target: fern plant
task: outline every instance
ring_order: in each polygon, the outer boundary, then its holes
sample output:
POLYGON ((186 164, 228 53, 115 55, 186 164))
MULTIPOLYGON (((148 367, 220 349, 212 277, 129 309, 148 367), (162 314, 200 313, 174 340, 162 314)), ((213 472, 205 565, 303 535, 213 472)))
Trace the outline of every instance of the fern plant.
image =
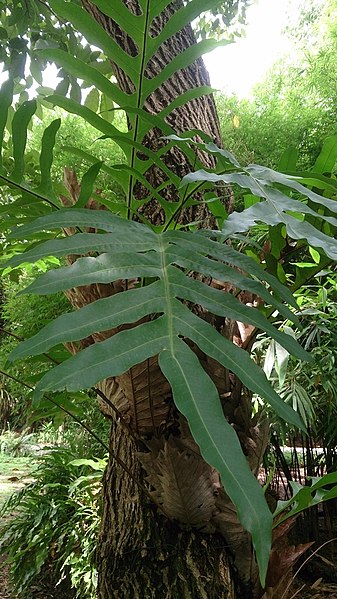
MULTIPOLYGON (((334 203, 311 192, 291 178, 257 166, 243 168, 231 154, 216 146, 201 132, 186 133, 185 139, 176 136, 165 120, 170 112, 211 89, 191 89, 156 115, 148 113, 147 100, 176 72, 215 46, 213 41, 202 41, 175 58, 156 77, 148 78, 146 67, 164 42, 207 8, 214 8, 220 2, 192 0, 177 10, 154 37, 150 27, 167 4, 167 0, 139 0, 140 14, 132 14, 121 1, 95 0, 94 5, 130 33, 137 51, 134 57, 125 53, 93 18, 76 3, 50 0, 51 9, 64 21, 68 20, 93 44, 103 50, 129 78, 133 92, 127 95, 99 71, 59 49, 40 51, 44 60, 53 60, 73 77, 81 78, 126 111, 131 128, 122 134, 111 122, 72 98, 55 95, 44 100, 82 117, 102 134, 118 143, 126 156, 125 164, 108 167, 83 150, 81 156, 91 164, 76 192, 61 191, 69 208, 63 208, 50 174, 55 139, 61 120, 55 120, 46 128, 41 142, 40 183, 35 189, 24 179, 27 128, 36 108, 35 99, 22 103, 12 120, 12 170, 2 163, 0 182, 8 187, 8 200, 0 209, 8 218, 2 229, 19 224, 6 239, 7 269, 51 257, 70 257, 70 264, 45 273, 25 290, 29 293, 47 294, 79 288, 83 291, 79 310, 61 316, 13 351, 12 359, 44 353, 61 343, 68 343, 77 353, 45 374, 36 386, 35 402, 41 401, 45 393, 84 389, 112 376, 124 392, 124 399, 138 413, 134 427, 137 435, 157 433, 169 417, 172 391, 175 408, 183 414, 204 459, 219 473, 224 488, 236 507, 242 525, 251 533, 259 566, 261 582, 265 581, 271 542, 272 517, 261 488, 247 463, 234 429, 224 417, 225 393, 221 398, 222 379, 234 374, 244 386, 270 403, 282 418, 303 429, 299 415, 274 392, 265 376, 246 351, 226 339, 226 318, 263 330, 296 357, 307 360, 309 356, 293 338, 274 327, 262 310, 241 303, 232 291, 245 290, 262 299, 266 306, 298 324, 287 304, 297 307, 289 290, 256 261, 224 241, 259 221, 272 225, 284 224, 293 238, 308 241, 334 260, 337 248, 329 233, 334 229, 337 219, 324 211, 335 212, 334 203), (223 224, 222 232, 209 229, 195 230, 192 224, 182 229, 179 217, 182 208, 200 203, 200 190, 205 192, 204 198, 223 224), (227 219, 220 198, 222 184, 236 184, 265 201, 240 214, 234 213, 227 219), (124 189, 125 205, 113 204, 102 195, 95 197, 107 210, 89 210, 99 169, 104 169, 124 189), (163 157, 178 144, 194 170, 182 180, 169 169, 163 157), (132 220, 140 206, 155 199, 165 214, 161 227, 132 220), (156 153, 148 148, 143 139, 156 127, 167 138, 156 153), (156 189, 145 176, 153 164, 165 174, 162 184, 156 189), (172 185, 180 200, 171 203, 160 193, 172 185), (135 183, 141 183, 149 193, 143 201, 135 197, 135 183), (202 156, 212 156, 213 170, 203 168, 202 156), (111 296, 95 295, 92 290, 100 289, 107 284, 111 296), (87 337, 98 341, 83 349, 80 342, 87 337), (139 425, 138 414, 146 412, 146 424, 139 425), (214 364, 220 365, 220 376, 215 381, 214 364), (145 373, 145 384, 133 384, 145 373), (314 210, 308 202, 319 203, 320 211, 314 210), (219 196, 213 191, 214 183, 220 184, 219 196), (143 409, 145 392, 149 408, 143 409)), ((0 133, 3 138, 14 85, 10 79, 0 90, 0 133)))

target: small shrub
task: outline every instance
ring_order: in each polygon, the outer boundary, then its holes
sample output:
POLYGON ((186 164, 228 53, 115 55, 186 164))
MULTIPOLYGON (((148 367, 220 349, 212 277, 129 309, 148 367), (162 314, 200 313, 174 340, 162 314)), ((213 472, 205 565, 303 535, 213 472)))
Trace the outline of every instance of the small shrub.
POLYGON ((22 456, 27 456, 31 454, 33 449, 32 445, 34 441, 34 434, 30 433, 29 434, 24 432, 20 434, 10 430, 7 430, 0 435, 0 453, 15 457, 22 456))
POLYGON ((96 571, 94 561, 96 545, 96 537, 100 519, 100 481, 105 465, 105 459, 82 459, 74 460, 74 448, 57 448, 42 456, 36 469, 32 474, 34 481, 17 494, 12 495, 2 509, 0 515, 9 515, 15 511, 15 519, 10 519, 0 532, 0 551, 7 554, 11 569, 11 582, 14 592, 27 598, 31 596, 27 590, 36 585, 40 586, 44 578, 54 582, 58 586, 66 581, 72 589, 68 594, 81 599, 90 599, 96 597, 96 571))

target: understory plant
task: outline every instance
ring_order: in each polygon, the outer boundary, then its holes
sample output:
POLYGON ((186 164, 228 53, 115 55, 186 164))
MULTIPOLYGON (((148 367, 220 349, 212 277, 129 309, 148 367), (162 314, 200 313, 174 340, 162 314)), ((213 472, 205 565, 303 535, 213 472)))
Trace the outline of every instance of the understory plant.
MULTIPOLYGON (((72 399, 66 394, 90 388, 97 392, 109 416, 133 445, 132 462, 140 464, 145 472, 143 481, 135 481, 146 499, 165 520, 206 535, 221 534, 232 549, 237 570, 251 597, 267 597, 262 587, 278 589, 288 570, 278 570, 276 561, 282 559, 282 547, 273 549, 274 560, 268 565, 272 543, 273 517, 256 476, 268 441, 268 424, 262 412, 252 414, 252 394, 272 406, 279 417, 302 430, 306 428, 298 413, 276 393, 263 371, 250 356, 251 342, 255 328, 263 331, 298 359, 311 360, 301 345, 277 326, 280 315, 299 326, 296 302, 288 286, 282 258, 290 246, 294 254, 315 247, 318 257, 311 268, 317 272, 337 258, 337 247, 334 237, 337 223, 335 199, 314 192, 312 179, 336 191, 336 181, 281 173, 255 164, 245 166, 202 131, 176 132, 169 118, 174 111, 212 91, 207 86, 188 89, 158 113, 151 113, 151 101, 172 76, 215 46, 214 40, 204 40, 171 58, 161 72, 150 77, 147 71, 163 45, 206 8, 215 8, 219 2, 193 0, 171 12, 158 27, 158 20, 167 2, 139 0, 140 11, 131 12, 121 0, 111 3, 100 0, 91 3, 126 31, 137 50, 130 57, 86 10, 74 2, 48 1, 61 23, 69 22, 122 71, 129 86, 128 93, 100 71, 99 64, 91 66, 60 47, 37 50, 41 60, 56 62, 63 72, 86 82, 127 114, 129 129, 125 132, 74 97, 58 93, 44 98, 45 104, 73 112, 96 128, 98 135, 115 140, 125 155, 125 163, 108 166, 96 159, 93 150, 81 154, 90 166, 79 181, 69 169, 62 189, 55 187, 51 174, 54 146, 61 119, 54 119, 43 132, 39 162, 40 182, 36 188, 25 176, 26 130, 38 106, 35 99, 22 102, 12 118, 10 139, 4 130, 15 87, 11 76, 0 90, 0 131, 6 143, 0 180, 7 193, 1 210, 9 219, 1 225, 6 232, 4 268, 8 270, 53 256, 66 262, 42 274, 23 292, 41 295, 64 291, 76 310, 60 316, 13 350, 10 360, 47 354, 51 359, 63 343, 72 354, 40 376, 34 391, 34 405, 65 400, 68 411, 76 411, 76 396, 72 399), (251 251, 251 228, 260 223, 267 227, 272 243, 269 252, 251 251), (96 180, 101 169, 123 190, 123 201, 109 198, 108 188, 96 190, 96 180), (243 191, 247 208, 241 212, 228 210, 229 187, 243 191), (169 168, 175 152, 185 169, 180 174, 169 168), (255 556, 249 550, 251 534, 255 556)), ((134 473, 120 456, 116 435, 110 446, 110 461, 133 481, 134 473)), ((296 552, 285 562, 288 567, 300 553, 296 552)))
POLYGON ((1 517, 6 516, 6 523, 0 530, 0 551, 7 554, 12 588, 20 597, 30 597, 33 588, 45 588, 47 592, 54 588, 61 588, 65 585, 67 596, 89 599, 96 597, 97 574, 95 566, 95 550, 101 511, 100 482, 106 463, 104 458, 80 458, 74 459, 74 455, 79 456, 79 448, 74 446, 65 448, 55 448, 39 458, 37 467, 32 470, 31 475, 34 480, 23 488, 20 492, 14 493, 1 509, 1 517))

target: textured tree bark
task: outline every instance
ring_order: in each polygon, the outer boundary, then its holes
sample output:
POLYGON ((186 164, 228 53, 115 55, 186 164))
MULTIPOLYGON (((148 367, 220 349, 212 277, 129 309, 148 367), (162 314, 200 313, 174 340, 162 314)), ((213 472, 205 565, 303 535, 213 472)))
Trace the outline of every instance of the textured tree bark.
MULTIPOLYGON (((104 477, 104 501, 102 525, 98 548, 99 591, 98 595, 100 599, 122 599, 131 597, 137 599, 234 599, 234 588, 224 539, 219 535, 207 535, 196 531, 183 529, 160 513, 157 507, 150 503, 136 483, 111 462, 104 477)), ((143 473, 135 458, 136 447, 132 440, 121 434, 120 426, 115 421, 112 426, 111 447, 127 464, 137 478, 141 480, 143 473)))
MULTIPOLYGON (((207 95, 189 102, 185 105, 174 110, 167 118, 167 122, 179 133, 191 129, 200 129, 212 137, 215 143, 221 145, 221 138, 220 127, 213 95, 207 95)), ((150 112, 156 114, 189 89, 206 85, 210 85, 210 78, 201 57, 190 66, 177 72, 171 77, 156 91, 148 97, 145 107, 150 112)), ((178 33, 164 42, 157 53, 148 64, 146 70, 146 76, 151 79, 165 68, 172 60, 176 56, 190 46, 197 43, 191 26, 187 25, 178 33)), ((129 36, 111 19, 107 17, 89 0, 82 0, 82 4, 88 11, 130 56, 135 55, 136 50, 129 36)), ((175 0, 163 12, 152 26, 152 35, 158 35, 170 16, 182 5, 182 0, 175 0)), ((133 93, 133 86, 122 70, 112 63, 114 72, 120 88, 127 93, 133 93)), ((137 13, 138 0, 125 0, 125 4, 129 7, 132 12, 137 13)), ((179 167, 179 162, 171 167, 179 167)))
MULTIPOLYGON (((209 94, 190 101, 169 113, 165 120, 177 134, 192 130, 200 130, 207 134, 217 145, 222 146, 220 127, 213 95, 209 94)), ((144 108, 150 113, 156 114, 167 107, 174 100, 190 89, 211 85, 202 57, 186 68, 179 70, 146 99, 144 108)), ((178 55, 196 42, 191 25, 187 25, 182 30, 162 44, 158 51, 146 67, 145 76, 151 79, 159 73, 178 55)), ((137 49, 130 38, 112 19, 107 17, 89 0, 82 0, 82 4, 88 11, 130 56, 137 54, 137 49)), ((177 147, 168 151, 163 159, 167 166, 181 178, 193 169, 182 150, 177 147)), ((183 212, 181 222, 201 221, 215 227, 215 221, 204 203, 183 212)), ((151 28, 153 37, 158 35, 169 18, 182 4, 182 0, 174 0, 156 19, 151 28)), ((123 71, 112 60, 112 66, 118 84, 125 93, 134 93, 133 85, 123 71)), ((152 200, 148 205, 143 206, 140 210, 151 222, 161 222, 161 211, 156 200, 152 200)), ((155 152, 166 143, 161 139, 161 131, 154 129, 147 134, 144 143, 155 152)), ((158 187, 166 178, 158 167, 154 166, 148 172, 146 176, 154 188, 158 187)), ((178 192, 170 184, 166 189, 160 192, 168 201, 175 201, 178 192)), ((229 212, 232 208, 233 196, 229 189, 223 195, 223 202, 229 212)), ((197 152, 206 166, 212 168, 215 162, 209 154, 197 152)), ((138 9, 138 0, 124 0, 129 9, 137 15, 138 9)), ((139 197, 144 197, 144 188, 139 186, 139 197)))

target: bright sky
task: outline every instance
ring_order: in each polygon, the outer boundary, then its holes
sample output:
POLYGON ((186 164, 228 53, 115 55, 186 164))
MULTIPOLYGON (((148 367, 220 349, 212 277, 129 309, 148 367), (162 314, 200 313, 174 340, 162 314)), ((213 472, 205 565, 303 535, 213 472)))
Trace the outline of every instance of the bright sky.
POLYGON ((210 73, 212 86, 230 93, 235 93, 240 97, 249 97, 253 86, 261 80, 275 61, 291 50, 290 42, 284 34, 282 37, 282 31, 287 24, 289 12, 296 10, 296 3, 290 7, 291 0, 258 0, 247 10, 247 25, 245 37, 239 38, 237 42, 217 49, 203 58, 210 73))

